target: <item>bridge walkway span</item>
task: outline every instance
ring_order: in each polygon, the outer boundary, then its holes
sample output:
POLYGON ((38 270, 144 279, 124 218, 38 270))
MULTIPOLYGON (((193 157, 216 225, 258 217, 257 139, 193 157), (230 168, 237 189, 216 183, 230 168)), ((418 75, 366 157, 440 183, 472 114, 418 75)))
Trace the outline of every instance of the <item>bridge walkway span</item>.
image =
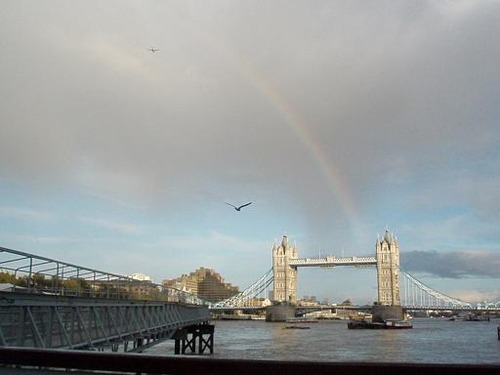
POLYGON ((342 257, 340 258, 332 256, 328 256, 324 258, 313 258, 291 259, 288 261, 289 266, 298 267, 324 267, 347 266, 369 266, 376 265, 377 261, 376 257, 371 256, 355 257, 357 256, 349 257, 342 257))
POLYGON ((178 329, 195 325, 206 324, 210 319, 210 312, 207 306, 186 304, 175 302, 164 302, 129 300, 116 300, 8 292, 0 292, 0 347, 26 347, 48 349, 78 349, 103 350, 108 346, 112 351, 139 352, 160 342, 171 338, 178 329))

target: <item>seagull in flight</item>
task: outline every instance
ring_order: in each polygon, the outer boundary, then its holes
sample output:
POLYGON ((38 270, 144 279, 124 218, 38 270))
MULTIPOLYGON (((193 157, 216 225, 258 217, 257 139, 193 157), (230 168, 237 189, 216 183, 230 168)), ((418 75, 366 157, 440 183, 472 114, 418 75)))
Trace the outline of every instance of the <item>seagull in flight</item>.
POLYGON ((149 49, 147 50, 151 52, 154 54, 156 52, 160 51, 159 49, 152 47, 149 49))
POLYGON ((226 202, 225 203, 231 206, 237 211, 241 211, 241 209, 251 204, 253 203, 251 202, 247 203, 240 206, 236 206, 230 203, 226 202))

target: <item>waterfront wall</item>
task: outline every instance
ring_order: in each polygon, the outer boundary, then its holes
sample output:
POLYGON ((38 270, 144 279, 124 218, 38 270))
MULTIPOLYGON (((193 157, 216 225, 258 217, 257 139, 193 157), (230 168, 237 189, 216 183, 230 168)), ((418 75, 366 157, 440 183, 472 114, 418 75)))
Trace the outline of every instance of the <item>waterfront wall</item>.
POLYGON ((237 360, 200 357, 178 356, 153 356, 141 354, 124 354, 84 351, 67 351, 42 349, 4 348, 0 347, 0 367, 12 366, 6 370, 15 375, 18 370, 21 374, 23 370, 17 366, 26 366, 44 368, 44 372, 54 371, 54 375, 61 373, 58 369, 70 369, 91 370, 97 374, 107 374, 111 371, 115 372, 159 374, 191 374, 195 373, 212 374, 252 374, 269 375, 274 374, 301 375, 305 374, 368 375, 376 374, 399 375, 471 375, 495 375, 500 373, 500 365, 431 364, 393 363, 316 362, 257 360, 237 360))

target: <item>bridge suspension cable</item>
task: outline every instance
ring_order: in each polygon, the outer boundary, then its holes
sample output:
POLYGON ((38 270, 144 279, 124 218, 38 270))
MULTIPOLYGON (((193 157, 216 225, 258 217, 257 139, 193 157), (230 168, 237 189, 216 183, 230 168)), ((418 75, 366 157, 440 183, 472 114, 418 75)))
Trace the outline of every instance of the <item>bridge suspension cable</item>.
POLYGON ((247 303, 252 300, 258 296, 270 286, 274 280, 273 271, 271 267, 262 277, 247 288, 241 292, 225 300, 216 303, 209 306, 212 308, 224 308, 243 307, 249 304, 247 303))
POLYGON ((411 275, 401 270, 401 276, 400 281, 403 281, 402 298, 402 306, 409 308, 413 307, 418 308, 453 308, 472 308, 471 304, 449 296, 431 288, 411 275))

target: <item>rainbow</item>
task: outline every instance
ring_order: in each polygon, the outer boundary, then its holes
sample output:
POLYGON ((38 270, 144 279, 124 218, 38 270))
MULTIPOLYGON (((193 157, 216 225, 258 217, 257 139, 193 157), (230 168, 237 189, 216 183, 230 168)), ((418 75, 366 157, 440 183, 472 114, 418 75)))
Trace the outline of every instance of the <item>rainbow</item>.
POLYGON ((312 158, 326 182, 329 189, 336 198, 345 213, 351 229, 356 232, 360 232, 358 214, 352 197, 347 186, 343 182, 340 171, 336 165, 332 162, 324 145, 309 129, 307 123, 301 114, 289 104, 281 93, 267 81, 260 79, 252 79, 254 85, 259 92, 284 120, 284 122, 296 135, 312 158))
POLYGON ((330 159, 323 143, 318 140, 309 129, 307 123, 302 115, 295 109, 289 103, 281 92, 252 65, 246 60, 240 58, 218 43, 206 33, 199 33, 202 40, 207 44, 210 49, 215 50, 226 60, 230 62, 230 64, 245 81, 254 88, 259 95, 271 106, 284 121, 285 124, 292 130, 308 152, 326 181, 330 190, 341 206, 347 218, 350 229, 358 238, 362 238, 362 232, 359 226, 359 216, 355 206, 353 198, 348 188, 343 182, 340 171, 330 159))

